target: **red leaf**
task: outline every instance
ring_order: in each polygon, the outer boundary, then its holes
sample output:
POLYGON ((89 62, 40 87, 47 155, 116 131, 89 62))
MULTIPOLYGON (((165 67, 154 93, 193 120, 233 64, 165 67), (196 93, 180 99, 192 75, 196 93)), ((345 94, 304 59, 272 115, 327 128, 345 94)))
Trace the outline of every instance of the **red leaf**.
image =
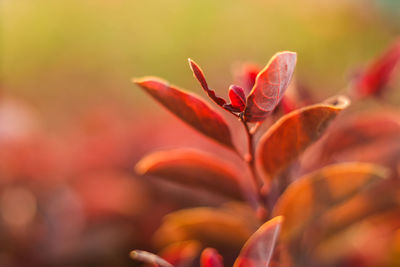
POLYGON ((380 95, 382 91, 386 85, 389 81, 392 75, 395 68, 400 61, 400 40, 398 40, 381 56, 374 61, 361 75, 357 80, 355 87, 356 92, 358 96, 363 97, 373 95, 380 95))
POLYGON ((224 266, 222 257, 218 252, 218 251, 212 248, 208 248, 204 249, 201 255, 201 267, 222 267, 224 266))
POLYGON ((294 111, 284 116, 280 119, 264 134, 259 143, 258 148, 258 159, 266 175, 271 179, 273 178, 295 159, 310 145, 320 138, 331 121, 336 117, 338 113, 349 105, 349 100, 343 96, 328 100, 324 103, 310 106, 294 111))
POLYGON ((277 241, 283 219, 284 217, 278 216, 265 223, 247 240, 234 264, 234 267, 268 267, 277 241))
POLYGON ((155 99, 177 116, 194 128, 205 135, 230 148, 234 149, 229 128, 222 116, 213 109, 205 102, 195 94, 189 93, 170 85, 165 81, 161 79, 153 77, 145 77, 145 78, 134 80, 134 82, 140 86, 155 99))
POLYGON ((209 88, 207 83, 203 72, 199 66, 193 60, 189 59, 188 59, 190 67, 194 75, 197 79, 198 80, 202 87, 211 99, 218 105, 222 107, 225 103, 226 105, 226 100, 220 97, 216 96, 216 95, 215 91, 209 88))
POLYGON ((242 86, 246 95, 248 95, 253 87, 258 73, 261 71, 261 68, 257 65, 250 63, 246 63, 242 65, 238 67, 240 68, 234 70, 235 82, 241 86, 242 86))
POLYGON ((231 104, 227 105, 235 112, 241 112, 244 110, 246 103, 246 97, 244 91, 241 87, 235 85, 231 85, 229 89, 229 96, 231 103, 231 104))
POLYGON ((156 255, 149 252, 144 251, 140 250, 134 250, 130 252, 130 257, 135 260, 146 263, 161 267, 175 267, 160 257, 156 255))
POLYGON ((200 253, 202 246, 199 241, 192 240, 188 240, 190 241, 177 242, 170 245, 163 249, 157 254, 161 257, 176 267, 186 267, 191 266, 200 253))
POLYGON ((254 86, 247 99, 247 104, 244 115, 244 119, 248 122, 256 122, 264 120, 271 111, 277 106, 284 94, 291 80, 296 63, 297 57, 296 53, 290 52, 282 52, 275 54, 267 65, 257 76, 254 86))
POLYGON ((177 149, 173 150, 153 153, 143 158, 136 166, 136 171, 142 175, 150 175, 195 188, 200 188, 240 200, 243 200, 239 183, 239 179, 236 174, 234 167, 212 155, 193 150, 177 149))

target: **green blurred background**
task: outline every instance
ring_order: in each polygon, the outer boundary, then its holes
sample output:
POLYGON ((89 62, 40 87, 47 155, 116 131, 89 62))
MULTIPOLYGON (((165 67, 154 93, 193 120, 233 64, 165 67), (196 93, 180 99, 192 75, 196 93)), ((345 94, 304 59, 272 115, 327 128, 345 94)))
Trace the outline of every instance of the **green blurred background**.
POLYGON ((60 116, 74 114, 101 99, 113 99, 122 104, 133 105, 141 110, 150 102, 130 81, 133 76, 157 75, 189 90, 198 91, 199 87, 191 75, 186 61, 188 57, 195 59, 204 69, 213 87, 223 93, 232 81, 231 72, 232 64, 239 61, 252 61, 264 65, 275 52, 282 50, 293 50, 299 53, 297 76, 304 83, 325 95, 333 94, 345 86, 353 72, 383 50, 400 32, 400 0, 367 1, 273 0, 190 0, 149 1, 107 0, 74 0, 62 1, 40 0, 2 0, 1 66, 2 86, 6 93, 23 98, 37 106, 48 119, 59 121, 60 116))

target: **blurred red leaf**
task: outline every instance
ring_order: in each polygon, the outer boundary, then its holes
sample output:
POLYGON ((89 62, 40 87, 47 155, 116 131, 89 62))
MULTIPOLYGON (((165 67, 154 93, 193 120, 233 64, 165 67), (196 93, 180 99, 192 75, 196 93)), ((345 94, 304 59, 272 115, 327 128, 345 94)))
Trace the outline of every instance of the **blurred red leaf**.
POLYGON ((222 257, 218 252, 218 251, 212 248, 208 248, 204 249, 201 255, 201 267, 222 267, 224 266, 222 257))
POLYGON ((155 99, 177 116, 194 128, 205 135, 230 148, 234 149, 229 128, 223 117, 213 109, 205 102, 195 94, 189 93, 170 85, 166 81, 153 77, 143 77, 145 78, 133 80, 155 99))
POLYGON ((215 91, 209 88, 205 78, 204 74, 202 70, 198 65, 197 63, 190 59, 188 59, 190 67, 194 75, 201 85, 204 90, 211 99, 218 105, 222 107, 226 104, 226 100, 220 97, 216 96, 216 95, 215 91))
POLYGON ((256 218, 249 216, 247 210, 244 213, 237 209, 223 208, 216 208, 203 207, 180 210, 169 214, 165 217, 161 226, 154 235, 155 244, 160 247, 168 245, 172 243, 190 240, 196 240, 200 242, 205 246, 235 250, 240 248, 244 242, 248 239, 253 232, 256 224, 256 218))
POLYGON ((275 54, 267 65, 257 76, 254 86, 247 99, 247 105, 244 112, 244 119, 248 122, 256 122, 264 120, 269 113, 277 106, 284 94, 291 80, 296 63, 297 57, 296 53, 290 52, 282 52, 275 54))
POLYGON ((146 251, 138 250, 134 250, 130 252, 130 257, 135 260, 146 263, 153 265, 151 266, 168 267, 174 267, 173 265, 169 263, 165 260, 158 256, 152 253, 146 251))
POLYGON ((149 175, 175 182, 186 186, 190 186, 196 188, 200 188, 240 200, 243 200, 237 172, 234 167, 227 163, 212 155, 194 150, 177 149, 175 150, 156 152, 144 157, 141 161, 137 163, 136 168, 137 173, 144 175, 149 175))
POLYGON ((334 205, 341 203, 372 185, 380 181, 387 176, 388 172, 385 168, 373 164, 361 163, 346 163, 328 166, 313 173, 300 178, 289 186, 282 195, 275 206, 273 213, 275 216, 282 215, 285 219, 282 228, 281 238, 285 241, 289 241, 297 238, 303 231, 306 226, 324 212, 334 205))
POLYGON ((373 95, 377 96, 381 95, 383 90, 387 84, 390 80, 393 73, 396 67, 400 61, 400 40, 398 40, 388 48, 383 54, 370 64, 370 66, 358 77, 356 82, 355 87, 356 92, 359 97, 364 97, 373 95))
POLYGON ((248 95, 253 87, 258 73, 261 71, 261 67, 255 64, 251 63, 245 63, 238 66, 234 69, 235 83, 239 84, 239 85, 244 89, 245 95, 248 95))
POLYGON ((310 106, 294 111, 284 116, 280 119, 264 134, 259 143, 258 148, 258 159, 265 174, 271 179, 273 178, 294 160, 310 145, 320 138, 323 133, 332 120, 338 115, 338 113, 349 105, 349 100, 343 96, 339 96, 328 100, 323 103, 310 106))
POLYGON ((179 242, 171 244, 162 250, 158 255, 176 267, 188 267, 193 266, 194 261, 199 254, 201 250, 201 244, 197 241, 191 240, 189 241, 179 242))
POLYGON ((277 241, 283 219, 284 217, 278 216, 265 223, 247 240, 234 264, 234 267, 268 267, 277 241))

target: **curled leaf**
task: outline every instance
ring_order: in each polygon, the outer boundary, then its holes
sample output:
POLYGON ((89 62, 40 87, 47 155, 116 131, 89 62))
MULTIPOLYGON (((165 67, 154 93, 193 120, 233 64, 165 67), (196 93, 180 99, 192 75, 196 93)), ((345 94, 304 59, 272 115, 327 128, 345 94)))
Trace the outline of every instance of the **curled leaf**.
POLYGON ((285 220, 282 227, 282 232, 281 236, 284 241, 296 240, 303 232, 305 227, 314 221, 331 207, 342 203, 357 194, 369 188, 371 185, 380 181, 387 176, 388 173, 386 169, 377 165, 364 163, 347 163, 343 164, 338 164, 329 166, 299 179, 290 185, 277 202, 273 214, 284 216, 285 220))
POLYGON ((222 267, 224 266, 222 257, 218 252, 218 251, 212 248, 207 248, 203 250, 200 261, 201 263, 201 267, 222 267))
POLYGON ((265 223, 247 240, 234 264, 234 267, 268 267, 277 241, 283 219, 284 217, 278 216, 265 223))
POLYGON ((190 59, 188 59, 190 67, 194 75, 199 82, 202 87, 209 97, 218 105, 222 107, 226 103, 225 99, 222 98, 217 96, 214 90, 213 90, 209 88, 205 78, 204 74, 202 70, 198 65, 197 63, 190 59))
POLYGON ((161 79, 153 77, 145 77, 140 79, 136 79, 132 81, 141 87, 155 99, 178 117, 198 131, 224 145, 230 148, 234 149, 229 128, 226 122, 220 114, 213 109, 204 101, 195 94, 189 93, 171 85, 167 82, 161 79))
POLYGON ((200 188, 233 198, 243 200, 239 180, 236 174, 234 167, 212 155, 194 150, 177 149, 175 150, 156 152, 145 157, 137 163, 135 168, 137 173, 144 175, 149 175, 178 183, 187 186, 196 188, 200 188))
POLYGON ((161 267, 174 267, 174 266, 160 257, 152 253, 146 251, 138 250, 132 250, 134 251, 130 252, 130 257, 135 260, 149 264, 161 267))
POLYGON ((235 85, 231 85, 229 89, 229 96, 231 103, 226 105, 224 105, 224 108, 228 109, 234 112, 241 112, 244 110, 246 103, 246 97, 244 91, 241 87, 235 85))
POLYGON ((259 143, 258 148, 258 159, 265 174, 271 179, 278 174, 294 160, 310 145, 320 138, 323 133, 332 120, 337 116, 339 112, 348 106, 350 102, 345 96, 340 96, 327 100, 325 103, 309 106, 292 112, 282 117, 264 134, 259 143))
POLYGON ((270 112, 274 110, 282 98, 291 80, 296 64, 297 57, 296 53, 290 52, 282 52, 275 54, 265 68, 258 73, 254 86, 247 99, 247 105, 244 111, 244 119, 248 122, 258 122, 264 120, 270 112))

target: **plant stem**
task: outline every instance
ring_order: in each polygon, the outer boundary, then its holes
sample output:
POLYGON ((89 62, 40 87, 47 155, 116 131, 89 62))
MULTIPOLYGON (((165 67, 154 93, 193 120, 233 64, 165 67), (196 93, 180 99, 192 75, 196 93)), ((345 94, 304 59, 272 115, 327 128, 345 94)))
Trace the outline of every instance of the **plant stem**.
POLYGON ((254 136, 254 131, 251 131, 248 125, 243 119, 244 118, 240 117, 240 120, 244 126, 246 132, 248 144, 248 152, 244 158, 244 160, 247 164, 250 170, 253 183, 256 188, 256 195, 258 202, 259 208, 258 206, 257 215, 261 221, 265 220, 267 215, 266 213, 265 206, 262 196, 261 192, 262 184, 257 174, 255 162, 254 136))

